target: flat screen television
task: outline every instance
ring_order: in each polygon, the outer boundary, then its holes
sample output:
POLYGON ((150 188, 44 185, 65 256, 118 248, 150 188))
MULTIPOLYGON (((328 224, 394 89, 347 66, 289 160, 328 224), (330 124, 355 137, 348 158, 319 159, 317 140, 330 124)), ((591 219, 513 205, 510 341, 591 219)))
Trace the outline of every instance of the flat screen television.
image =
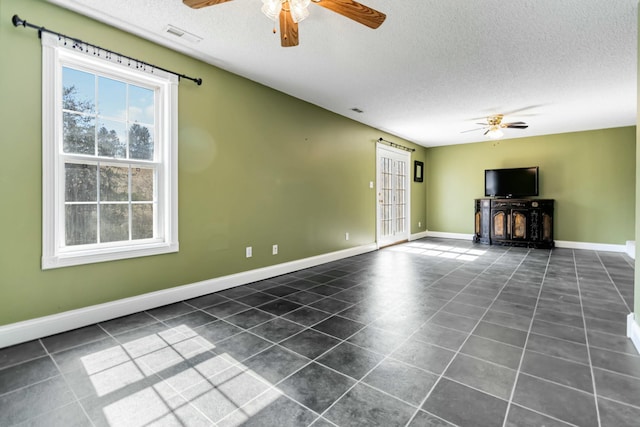
POLYGON ((539 195, 538 183, 539 167, 518 168, 491 169, 485 170, 485 196, 510 198, 513 197, 530 197, 539 195))

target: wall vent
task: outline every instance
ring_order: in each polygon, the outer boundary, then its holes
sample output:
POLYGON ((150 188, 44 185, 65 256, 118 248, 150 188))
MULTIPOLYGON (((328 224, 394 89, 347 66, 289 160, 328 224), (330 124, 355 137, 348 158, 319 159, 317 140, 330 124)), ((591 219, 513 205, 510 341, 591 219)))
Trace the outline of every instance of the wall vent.
POLYGON ((196 43, 200 42, 203 38, 171 25, 168 25, 165 29, 165 32, 171 35, 192 43, 196 43))

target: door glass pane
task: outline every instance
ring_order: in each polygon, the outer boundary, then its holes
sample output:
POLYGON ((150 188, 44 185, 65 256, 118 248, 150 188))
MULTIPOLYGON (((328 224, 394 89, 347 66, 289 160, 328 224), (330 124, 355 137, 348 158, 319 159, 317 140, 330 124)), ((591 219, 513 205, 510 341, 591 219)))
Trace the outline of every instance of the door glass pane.
POLYGON ((406 230, 406 200, 407 164, 403 161, 396 161, 396 168, 397 172, 396 179, 396 195, 395 199, 396 203, 396 233, 404 233, 406 230))
POLYGON ((383 157, 382 156, 380 161, 381 177, 381 187, 379 191, 380 201, 379 200, 380 210, 381 232, 382 236, 387 236, 393 233, 392 214, 391 205, 392 207, 392 196, 393 168, 392 170, 393 163, 391 159, 383 157))
POLYGON ((132 207, 132 239, 138 239, 153 238, 153 204, 134 204, 132 207))
POLYGON ((97 243, 97 208, 94 203, 89 205, 69 205, 65 206, 65 239, 66 245, 77 245, 97 243))
POLYGON ((128 204, 101 204, 100 217, 100 238, 101 242, 109 242, 127 240, 129 239, 128 204))
POLYGON ((69 163, 65 163, 65 202, 97 201, 97 167, 93 165, 69 163))

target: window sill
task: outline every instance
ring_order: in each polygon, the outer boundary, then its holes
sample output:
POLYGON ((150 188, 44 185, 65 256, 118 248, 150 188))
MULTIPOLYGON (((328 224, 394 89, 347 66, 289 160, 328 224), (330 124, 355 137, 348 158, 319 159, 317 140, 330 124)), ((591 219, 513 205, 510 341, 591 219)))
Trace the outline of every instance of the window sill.
POLYGON ((118 248, 87 251, 59 254, 55 256, 42 256, 42 270, 102 262, 149 256, 170 253, 178 252, 179 248, 178 242, 173 243, 156 243, 139 246, 124 248, 118 248))

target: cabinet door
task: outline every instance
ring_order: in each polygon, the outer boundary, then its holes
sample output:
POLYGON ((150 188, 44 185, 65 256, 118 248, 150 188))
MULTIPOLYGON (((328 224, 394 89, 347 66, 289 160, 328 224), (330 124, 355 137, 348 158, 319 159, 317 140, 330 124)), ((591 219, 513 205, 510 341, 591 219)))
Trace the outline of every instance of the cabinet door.
POLYGON ((553 216, 547 212, 542 213, 542 241, 547 242, 553 242, 553 216))
POLYGON ((483 243, 490 244, 490 230, 491 226, 490 221, 490 200, 486 199, 476 199, 475 206, 474 230, 475 232, 474 241, 483 243))
POLYGON ((528 232, 528 225, 529 219, 527 210, 515 210, 515 209, 511 211, 510 219, 511 221, 511 234, 510 238, 513 240, 528 240, 529 237, 528 232))
POLYGON ((510 227, 509 214, 507 210, 491 210, 491 235, 492 239, 501 240, 505 240, 509 238, 510 231, 510 227))

